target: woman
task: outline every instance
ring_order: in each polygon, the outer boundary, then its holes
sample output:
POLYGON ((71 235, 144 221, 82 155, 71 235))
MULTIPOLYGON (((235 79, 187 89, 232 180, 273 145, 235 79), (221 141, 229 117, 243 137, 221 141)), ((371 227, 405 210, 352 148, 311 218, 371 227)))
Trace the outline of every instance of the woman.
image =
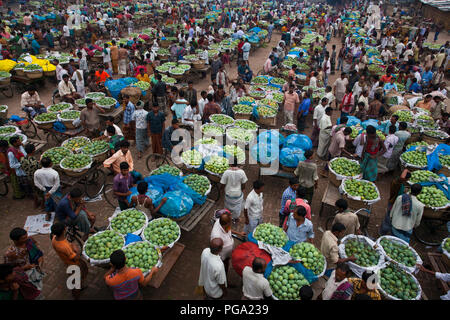
POLYGON ((370 271, 365 271, 362 275, 361 279, 357 278, 348 278, 349 282, 353 285, 353 293, 351 299, 354 300, 357 295, 361 294, 365 294, 369 296, 373 300, 381 300, 381 296, 379 292, 376 288, 374 273, 370 271))
POLYGON ((363 179, 373 182, 376 181, 378 172, 378 157, 384 154, 386 151, 385 145, 377 135, 375 127, 369 125, 366 129, 366 133, 361 134, 360 144, 363 148, 362 149, 362 161, 360 165, 363 175, 363 179))
POLYGON ((40 291, 35 288, 29 281, 28 276, 18 267, 16 267, 12 264, 6 263, 4 264, 0 264, 0 300, 32 300, 36 299, 40 295, 40 291))
POLYGON ((347 86, 345 95, 344 96, 342 100, 340 108, 341 112, 341 116, 339 117, 347 116, 351 115, 352 109, 353 111, 354 102, 354 98, 353 93, 350 87, 351 86, 347 86))

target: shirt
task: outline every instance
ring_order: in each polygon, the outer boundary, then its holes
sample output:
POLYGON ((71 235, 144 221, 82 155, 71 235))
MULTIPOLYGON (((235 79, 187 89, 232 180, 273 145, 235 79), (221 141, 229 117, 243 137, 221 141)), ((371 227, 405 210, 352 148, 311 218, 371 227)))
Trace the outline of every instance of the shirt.
POLYGON ((304 99, 303 99, 301 104, 299 105, 298 112, 303 111, 302 116, 306 116, 309 112, 310 104, 311 106, 311 100, 310 98, 306 98, 304 99))
POLYGON ((125 156, 122 151, 123 150, 119 150, 113 154, 110 158, 106 159, 103 163, 104 167, 107 168, 111 166, 116 174, 120 173, 120 163, 123 162, 127 162, 129 165, 129 172, 133 171, 134 167, 132 156, 130 151, 127 152, 125 156))
POLYGON ((320 249, 321 253, 325 256, 327 263, 327 267, 328 269, 332 269, 336 267, 337 262, 339 259, 338 240, 336 236, 329 230, 328 230, 324 232, 321 242, 321 247, 320 249))
POLYGON ((183 115, 184 110, 188 104, 188 101, 184 99, 179 99, 175 101, 176 102, 172 105, 171 110, 176 112, 175 113, 176 118, 181 119, 183 115))
POLYGON ((342 130, 340 130, 333 135, 332 134, 331 142, 328 150, 330 153, 332 158, 341 156, 341 150, 346 147, 345 146, 346 143, 345 136, 342 130))
POLYGON ((96 108, 88 109, 89 108, 85 108, 81 111, 80 116, 80 121, 85 123, 85 127, 89 130, 91 131, 96 130, 99 128, 100 124, 100 120, 98 115, 100 111, 96 108))
POLYGON ((352 298, 353 298, 358 294, 367 294, 373 300, 381 300, 381 296, 378 290, 376 289, 371 290, 367 289, 367 290, 362 289, 363 280, 362 279, 354 278, 349 278, 348 280, 353 286, 353 294, 352 298))
POLYGON ((289 186, 289 187, 285 189, 282 195, 281 202, 280 210, 280 214, 283 214, 285 207, 287 201, 296 198, 296 191, 294 190, 289 186))
POLYGON ((399 139, 395 134, 389 134, 386 138, 384 142, 385 148, 386 146, 386 151, 383 155, 383 157, 387 159, 391 158, 395 145, 398 143, 399 139))
POLYGON ((305 187, 306 188, 310 188, 314 186, 315 182, 315 181, 319 179, 317 172, 317 165, 313 162, 306 161, 303 161, 299 162, 297 167, 294 172, 295 175, 298 176, 300 185, 305 187))
POLYGON ((52 236, 52 246, 53 248, 64 264, 69 265, 78 265, 78 262, 75 262, 75 258, 77 257, 77 254, 73 249, 71 245, 68 241, 67 239, 60 240, 56 240, 56 236, 52 236))
POLYGON ((115 300, 124 300, 137 297, 137 295, 139 292, 139 284, 143 283, 145 278, 140 268, 129 268, 126 272, 119 273, 116 271, 106 277, 105 283, 112 288, 115 300))
POLYGON ((140 81, 142 81, 150 83, 150 80, 148 74, 144 74, 144 75, 139 74, 135 77, 140 81))
POLYGON ((146 110, 140 109, 134 112, 131 119, 132 121, 136 121, 136 129, 147 129, 147 116, 148 112, 146 110))
POLYGON ((77 92, 76 91, 71 81, 68 81, 67 83, 63 80, 62 79, 58 85, 58 88, 60 96, 62 97, 66 95, 69 95, 75 92, 77 92))
POLYGON ((110 48, 104 48, 102 51, 103 62, 106 63, 111 62, 111 52, 110 48))
POLYGON ((67 194, 58 204, 56 207, 55 212, 56 218, 61 221, 65 221, 68 218, 72 220, 77 218, 77 216, 74 211, 71 205, 71 201, 69 199, 67 194))
POLYGON ((164 122, 165 122, 165 115, 164 113, 160 111, 155 115, 153 111, 152 112, 148 112, 147 116, 147 120, 150 126, 150 132, 154 134, 162 134, 164 122))
POLYGON ((321 119, 325 112, 325 107, 321 104, 320 104, 315 107, 313 115, 313 120, 316 120, 317 122, 317 126, 319 126, 320 122, 321 119))
POLYGON ((242 194, 242 184, 245 184, 248 180, 245 172, 241 169, 233 170, 235 169, 227 169, 223 174, 221 178, 220 183, 225 185, 225 194, 230 197, 240 197, 242 194))
MULTIPOLYGON (((123 136, 123 134, 120 128, 120 127, 115 124, 113 124, 113 126, 115 129, 115 135, 122 136, 123 136)), ((105 128, 104 135, 104 136, 108 136, 107 130, 105 128)))
POLYGON ((309 219, 305 219, 303 223, 299 226, 297 226, 297 222, 294 217, 294 213, 291 213, 287 221, 287 228, 286 232, 290 241, 297 242, 304 242, 308 240, 309 239, 313 239, 314 237, 313 225, 311 221, 309 219))
POLYGON ((392 226, 398 230, 407 231, 412 231, 412 229, 419 226, 423 213, 424 207, 425 205, 418 200, 415 196, 411 195, 411 211, 410 216, 404 216, 402 213, 402 196, 398 196, 395 201, 391 210, 390 215, 392 222, 392 226))
POLYGON ((331 118, 326 114, 324 114, 321 119, 319 125, 320 130, 322 130, 331 129, 332 125, 331 118))
POLYGON ((214 225, 210 236, 210 240, 217 238, 219 238, 223 240, 223 246, 222 250, 219 255, 220 255, 221 259, 224 260, 231 257, 234 245, 234 240, 232 236, 231 229, 229 231, 225 231, 221 225, 220 223, 220 219, 217 219, 214 225))
POLYGON ((57 171, 51 168, 43 168, 36 170, 34 174, 34 185, 40 190, 44 192, 46 192, 46 188, 52 188, 47 192, 51 194, 52 194, 56 192, 60 186, 60 179, 59 175, 57 171))
POLYGON ((251 300, 261 300, 265 297, 270 297, 273 293, 270 286, 269 281, 265 278, 263 274, 254 272, 251 267, 247 266, 242 270, 243 292, 244 296, 251 300))
POLYGON ((219 285, 225 285, 226 287, 227 282, 224 265, 222 260, 219 255, 212 254, 209 248, 205 248, 201 254, 201 258, 200 275, 198 283, 199 286, 203 286, 206 294, 213 298, 219 298, 223 295, 223 291, 219 285))
POLYGON ((300 102, 298 95, 296 92, 293 92, 292 94, 288 92, 285 92, 284 97, 284 110, 287 111, 294 111, 295 106, 300 102))
POLYGON ((262 217, 263 209, 263 195, 261 192, 259 195, 254 191, 256 190, 252 190, 248 195, 246 200, 245 203, 245 207, 244 207, 247 211, 249 219, 257 219, 262 217))
POLYGON ((354 234, 356 234, 357 231, 360 227, 358 216, 349 209, 348 209, 344 211, 344 212, 336 214, 332 224, 334 225, 334 224, 338 222, 342 224, 346 227, 345 231, 345 235, 354 234))
POLYGON ((128 124, 132 121, 132 116, 135 111, 135 107, 133 103, 130 100, 125 108, 123 116, 123 123, 127 125, 128 124))
MULTIPOLYGON (((326 283, 325 287, 322 293, 322 299, 325 300, 331 300, 331 299, 333 295, 340 285, 344 284, 344 283, 348 282, 348 279, 346 278, 339 282, 336 282, 335 275, 335 269, 326 283)), ((351 290, 351 291, 347 297, 346 300, 350 300, 353 292, 353 290, 351 290)))
MULTIPOLYGON (((133 179, 131 173, 126 176, 124 176, 120 173, 114 177, 113 182, 113 188, 114 192, 125 193, 127 193, 129 190, 133 185, 133 179)), ((115 196, 120 200, 124 200, 128 197, 124 196, 115 196)))
POLYGON ((21 97, 21 106, 22 108, 26 106, 27 105, 42 104, 38 93, 36 91, 33 96, 29 96, 31 95, 27 91, 23 93, 21 97))

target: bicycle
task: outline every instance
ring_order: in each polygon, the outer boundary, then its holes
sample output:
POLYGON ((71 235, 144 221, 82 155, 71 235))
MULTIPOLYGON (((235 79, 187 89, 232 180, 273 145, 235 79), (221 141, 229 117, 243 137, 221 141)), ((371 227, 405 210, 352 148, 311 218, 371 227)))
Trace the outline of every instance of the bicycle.
POLYGON ((59 93, 59 89, 57 87, 53 92, 52 96, 52 100, 53 104, 61 103, 62 101, 62 99, 59 93))
POLYGON ((448 224, 450 220, 450 211, 446 210, 448 211, 443 212, 441 217, 437 218, 433 218, 423 217, 419 226, 413 229, 413 233, 416 239, 420 242, 426 245, 433 246, 439 246, 444 238, 448 237, 448 224))
POLYGON ((80 248, 84 248, 83 247, 82 235, 80 234, 78 229, 76 225, 71 225, 70 223, 67 227, 66 232, 66 239, 71 243, 75 241, 76 242, 77 242, 80 248))
MULTIPOLYGON (((371 209, 361 208, 354 212, 357 216, 358 216, 360 224, 360 229, 363 235, 367 237, 369 237, 368 229, 368 225, 370 220, 371 209)), ((327 218, 325 225, 325 229, 327 230, 331 230, 332 224, 334 220, 335 216, 338 212, 336 210, 335 214, 327 218)))
POLYGON ((27 118, 21 121, 15 121, 11 120, 10 123, 15 125, 19 127, 23 134, 25 134, 28 138, 32 139, 36 137, 37 136, 39 140, 40 138, 37 132, 37 128, 30 113, 31 112, 25 111, 27 115, 27 118))

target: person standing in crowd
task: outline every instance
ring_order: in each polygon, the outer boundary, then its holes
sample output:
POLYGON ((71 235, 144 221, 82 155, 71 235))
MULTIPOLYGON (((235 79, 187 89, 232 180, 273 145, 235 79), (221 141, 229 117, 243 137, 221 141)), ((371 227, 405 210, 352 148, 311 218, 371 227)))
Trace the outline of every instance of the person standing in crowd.
POLYGON ((152 153, 163 154, 162 143, 162 137, 165 127, 165 120, 166 118, 163 112, 159 108, 158 103, 153 103, 152 110, 147 115, 147 120, 148 124, 147 126, 148 130, 148 134, 151 138, 152 149, 152 153))
POLYGON ((123 100, 122 101, 122 105, 124 110, 123 117, 123 126, 122 130, 124 134, 125 139, 130 140, 135 140, 135 135, 136 123, 132 118, 133 113, 134 115, 135 109, 136 109, 134 104, 130 101, 130 97, 126 94, 122 96, 123 100))
POLYGON ((360 227, 359 219, 357 215, 348 207, 348 202, 344 199, 338 199, 335 204, 338 213, 335 216, 332 225, 339 223, 345 226, 345 229, 343 235, 344 236, 351 234, 359 235, 361 234, 360 227))
POLYGON ((148 131, 147 126, 147 120, 148 112, 143 109, 143 103, 138 103, 136 106, 136 110, 132 116, 132 121, 135 121, 136 129, 136 148, 138 151, 138 159, 142 159, 142 154, 147 148, 149 144, 147 132, 148 131))
POLYGON ((386 151, 385 145, 377 135, 375 127, 368 125, 366 129, 366 133, 361 134, 360 144, 362 147, 362 161, 360 164, 363 175, 363 179, 373 182, 376 181, 378 172, 378 157, 382 156, 386 151))
POLYGON ((319 126, 320 131, 319 138, 319 142, 317 152, 318 157, 323 160, 328 161, 328 149, 330 145, 331 139, 331 131, 332 125, 331 121, 332 107, 326 107, 325 112, 320 121, 319 126))
POLYGON ((98 137, 99 133, 100 123, 99 113, 105 113, 105 110, 97 105, 92 99, 88 98, 85 100, 86 104, 86 108, 83 109, 80 114, 80 120, 87 133, 88 136, 93 138, 98 137))
POLYGON ((131 194, 130 188, 134 186, 133 182, 133 178, 129 171, 130 171, 129 166, 127 162, 121 162, 120 165, 120 173, 115 176, 113 182, 113 188, 114 196, 117 197, 120 210, 124 210, 129 209, 130 205, 127 199, 131 194))
POLYGON ((322 118, 325 113, 325 109, 326 109, 328 103, 328 99, 326 98, 321 98, 321 103, 317 105, 314 109, 313 118, 313 130, 311 136, 311 140, 314 148, 318 146, 320 130, 319 125, 322 118))
POLYGON ((248 180, 246 175, 244 171, 238 167, 238 162, 235 157, 229 169, 224 172, 221 178, 220 183, 225 186, 225 200, 224 204, 227 209, 232 213, 232 217, 233 223, 239 222, 239 220, 244 200, 243 190, 245 189, 245 184, 248 180))
POLYGON ((279 226, 282 227, 283 223, 285 220, 287 216, 284 212, 285 207, 288 200, 295 200, 296 196, 296 192, 299 186, 299 183, 297 178, 294 177, 289 179, 289 187, 285 189, 282 195, 281 200, 281 204, 279 214, 279 226))
POLYGON ((49 221, 51 217, 51 212, 54 212, 56 208, 56 202, 62 197, 60 185, 60 180, 59 173, 52 168, 53 163, 49 157, 43 157, 41 160, 41 166, 43 167, 35 171, 33 180, 36 188, 37 189, 41 199, 43 199, 46 215, 46 220, 49 221))
POLYGON ((304 206, 298 206, 296 210, 287 217, 285 224, 283 228, 288 236, 289 240, 297 243, 300 242, 308 242, 313 243, 314 235, 313 226, 312 222, 308 219, 306 217, 307 212, 304 206))
POLYGON ((244 232, 248 235, 252 234, 254 230, 258 225, 262 223, 263 219, 263 194, 264 184, 261 180, 257 180, 253 182, 253 189, 248 195, 245 202, 244 213, 245 221, 244 232))
POLYGON ((291 84, 289 87, 289 91, 284 93, 283 106, 284 104, 284 124, 293 123, 294 114, 295 108, 300 104, 300 100, 298 95, 295 91, 294 93, 295 86, 291 84))
POLYGON ((317 171, 317 164, 313 161, 314 152, 311 150, 306 150, 304 154, 305 157, 305 161, 300 161, 295 169, 294 174, 298 177, 299 185, 305 188, 306 193, 305 198, 311 205, 313 199, 314 191, 317 188, 319 179, 317 171))
POLYGON ((205 300, 218 300, 224 298, 227 294, 227 279, 224 264, 220 256, 224 244, 222 238, 215 238, 210 241, 209 248, 204 249, 201 255, 201 259, 200 274, 198 282, 198 286, 203 294, 205 300))
POLYGON ((24 191, 26 187, 27 179, 26 174, 21 167, 21 160, 26 156, 26 152, 23 146, 21 139, 17 136, 12 136, 9 140, 9 144, 11 145, 7 150, 7 155, 9 163, 9 168, 11 168, 11 172, 10 177, 14 195, 13 194, 13 199, 18 200, 22 199, 26 196, 24 191))
POLYGON ((242 273, 243 289, 243 295, 242 300, 262 300, 271 297, 273 294, 268 280, 264 276, 265 269, 267 264, 265 260, 261 258, 257 257, 253 259, 252 266, 247 266, 243 269, 242 273))

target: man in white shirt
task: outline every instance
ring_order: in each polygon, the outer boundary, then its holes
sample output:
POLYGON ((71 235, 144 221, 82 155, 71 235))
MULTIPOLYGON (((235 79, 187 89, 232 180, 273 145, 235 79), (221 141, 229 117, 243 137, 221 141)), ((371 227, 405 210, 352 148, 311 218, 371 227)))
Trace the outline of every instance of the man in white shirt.
POLYGON ((386 48, 384 48, 381 53, 382 54, 380 54, 382 58, 385 63, 389 63, 392 58, 392 54, 391 51, 386 48))
POLYGON ((386 138, 384 142, 387 151, 380 157, 379 156, 378 167, 378 173, 381 174, 389 172, 389 170, 387 166, 387 164, 392 155, 395 145, 398 143, 399 139, 395 134, 397 128, 393 125, 389 127, 389 133, 386 138))
POLYGON ((332 109, 331 107, 327 107, 324 114, 321 118, 319 125, 320 132, 319 137, 319 142, 317 152, 318 157, 323 160, 328 161, 328 148, 330 144, 331 138, 331 132, 332 124, 331 119, 332 109))
MULTIPOLYGON (((105 122, 106 128, 109 126, 113 126, 115 129, 115 134, 119 136, 123 136, 123 134, 120 128, 120 127, 115 124, 114 123, 114 117, 110 116, 109 116, 105 122)), ((104 135, 106 137, 108 137, 108 133, 106 129, 105 128, 104 135)))
POLYGON ((395 40, 394 36, 391 36, 388 38, 387 45, 388 48, 392 48, 394 46, 395 40))
POLYGON ((239 221, 239 218, 241 213, 243 201, 244 200, 243 191, 245 188, 245 184, 248 180, 246 175, 244 171, 238 167, 238 162, 235 158, 229 169, 224 172, 220 181, 221 184, 225 185, 225 200, 224 205, 232 214, 233 221, 235 222, 239 221))
POLYGON ((202 116, 203 116, 203 111, 205 106, 208 102, 207 96, 207 92, 203 90, 200 94, 201 94, 201 98, 198 101, 199 115, 202 116))
POLYGON ((348 80, 345 73, 341 73, 341 77, 335 80, 334 84, 333 85, 334 94, 336 98, 336 109, 338 108, 342 101, 346 91, 346 88, 348 84, 348 80))
POLYGON ((326 283, 325 287, 322 293, 322 300, 350 300, 352 296, 353 292, 353 285, 345 286, 344 290, 339 290, 338 294, 334 295, 336 291, 339 287, 344 285, 349 282, 347 276, 350 270, 349 266, 345 263, 338 263, 335 270, 331 273, 330 277, 326 283))
POLYGON ((52 168, 52 160, 48 157, 44 157, 41 161, 42 168, 35 171, 34 176, 34 184, 36 188, 42 191, 43 196, 45 204, 46 217, 47 221, 50 220, 51 212, 54 212, 56 208, 56 204, 55 197, 60 197, 60 178, 58 172, 52 168))
POLYGON ((84 80, 83 71, 82 70, 78 70, 75 65, 74 68, 73 66, 74 70, 71 80, 74 81, 75 81, 77 91, 83 98, 85 95, 85 84, 84 80))
POLYGON ((222 238, 215 238, 210 241, 210 247, 204 249, 201 255, 201 260, 200 273, 198 285, 203 288, 206 296, 205 299, 210 300, 223 298, 227 293, 227 282, 224 264, 220 256, 224 244, 222 238))
POLYGON ((258 225, 262 223, 263 219, 262 215, 263 213, 263 193, 264 184, 262 181, 256 180, 253 184, 253 189, 248 195, 245 204, 244 210, 245 222, 244 231, 247 235, 252 234, 254 230, 258 225))
POLYGON ((199 121, 201 120, 201 116, 198 113, 197 108, 194 107, 194 109, 191 105, 187 105, 185 109, 184 110, 182 117, 182 124, 187 125, 193 128, 194 126, 195 121, 199 121))
POLYGON ((411 46, 408 46, 407 50, 405 50, 404 55, 403 61, 408 62, 409 58, 409 56, 413 56, 413 53, 414 55, 412 48, 411 50, 411 46))
POLYGON ((242 47, 243 55, 243 60, 247 63, 245 64, 249 64, 248 58, 249 60, 249 54, 251 49, 251 45, 246 39, 246 41, 242 47))
POLYGON ((266 262, 263 258, 255 257, 252 263, 252 267, 247 266, 243 269, 242 273, 243 287, 243 293, 244 299, 253 300, 262 300, 265 298, 271 297, 273 293, 270 286, 268 280, 264 277, 264 273, 266 268, 266 262))
POLYGON ((399 42, 396 46, 396 53, 397 57, 401 57, 400 56, 402 52, 405 47, 405 45, 401 42, 399 42))
POLYGON ((311 88, 317 88, 317 78, 316 78, 318 74, 316 70, 315 72, 314 70, 313 75, 310 79, 309 86, 311 88))
POLYGON ((108 49, 108 46, 105 42, 103 52, 102 50, 103 63, 108 65, 108 69, 112 69, 111 56, 111 52, 109 47, 108 49))
POLYGON ((62 100, 66 102, 73 103, 75 102, 75 100, 80 98, 80 96, 76 91, 73 85, 69 80, 69 76, 68 74, 64 74, 61 81, 59 82, 58 87, 59 94, 62 100))

